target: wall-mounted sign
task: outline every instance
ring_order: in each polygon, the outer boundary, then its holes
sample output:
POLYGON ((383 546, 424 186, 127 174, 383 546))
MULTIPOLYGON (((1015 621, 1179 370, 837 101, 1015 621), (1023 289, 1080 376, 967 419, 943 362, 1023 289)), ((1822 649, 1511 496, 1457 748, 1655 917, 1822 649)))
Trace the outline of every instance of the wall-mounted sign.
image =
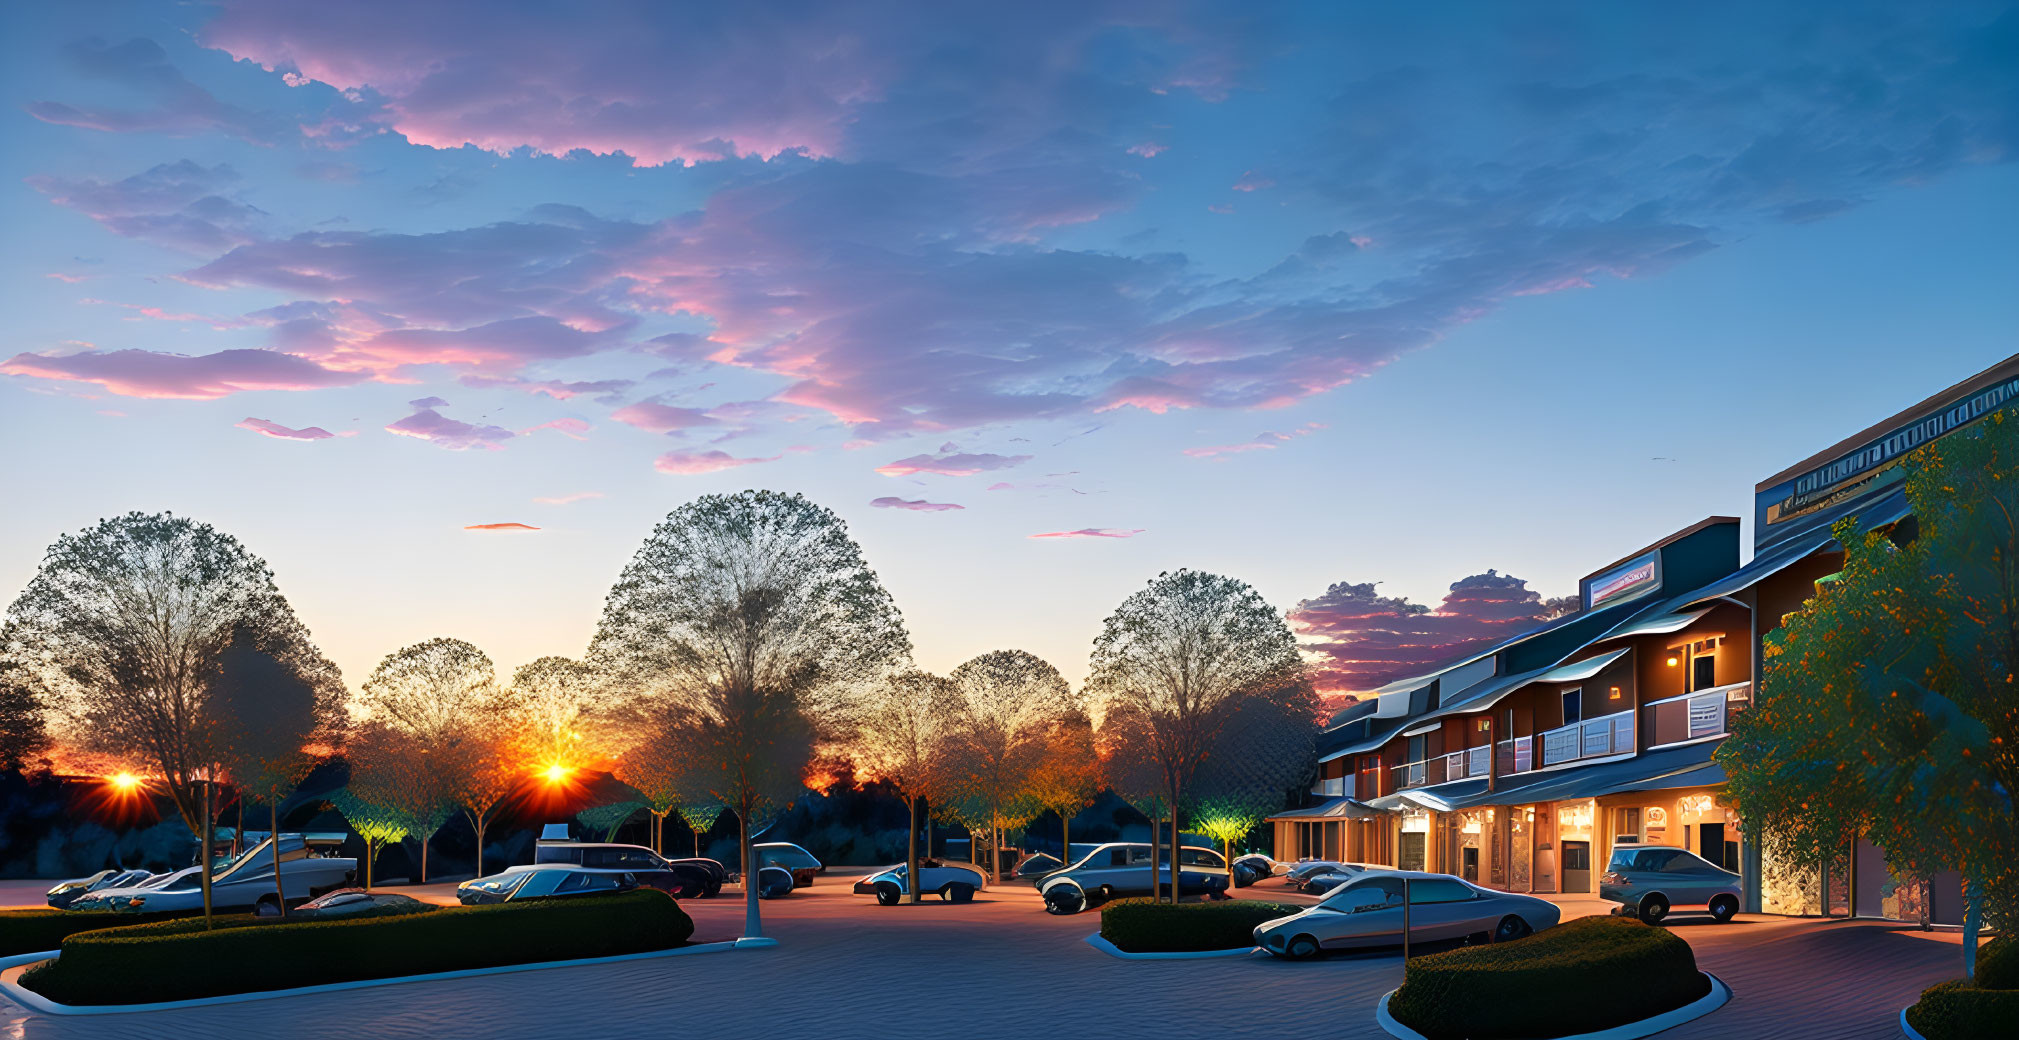
POLYGON ((1588 579, 1582 585, 1585 610, 1590 610, 1640 597, 1656 590, 1660 584, 1660 559, 1658 551, 1645 554, 1604 573, 1588 579))
POLYGON ((1931 400, 1912 418, 1843 453, 1756 491, 1755 545, 1765 545, 1816 525, 1833 521, 1851 511, 1844 506, 1875 497, 1903 482, 1905 475, 1899 464, 1914 450, 1953 433, 2019 399, 2019 378, 2010 362, 1991 374, 1991 381, 1957 394, 1945 394, 1931 400))

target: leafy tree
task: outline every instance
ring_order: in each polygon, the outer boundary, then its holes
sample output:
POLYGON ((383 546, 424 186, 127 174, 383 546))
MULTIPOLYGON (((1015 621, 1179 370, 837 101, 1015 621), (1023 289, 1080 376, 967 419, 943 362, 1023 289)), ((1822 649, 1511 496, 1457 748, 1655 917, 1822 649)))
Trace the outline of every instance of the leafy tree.
MULTIPOLYGON (((497 685, 492 660, 474 645, 458 639, 436 638, 401 648, 382 659, 351 703, 353 717, 377 721, 411 738, 419 752, 427 756, 442 799, 461 809, 472 825, 477 844, 477 873, 482 876, 486 829, 513 790, 530 774, 524 743, 527 728, 515 691, 497 685)), ((416 831, 423 842, 423 861, 434 830, 416 831)), ((431 813, 410 821, 417 827, 431 817, 431 813)))
POLYGON ((322 656, 276 586, 269 568, 234 539, 205 524, 171 514, 131 513, 62 537, 48 549, 38 573, 11 607, 0 640, 0 655, 24 668, 41 697, 43 724, 69 750, 144 766, 158 781, 202 845, 200 879, 209 921, 214 787, 221 773, 215 740, 220 708, 213 696, 220 658, 237 633, 319 691, 335 691, 342 684, 336 668, 322 656))
POLYGON ((331 794, 331 802, 366 845, 364 888, 368 891, 372 888, 376 857, 386 844, 402 841, 408 833, 404 816, 396 810, 374 802, 367 796, 346 787, 331 794))
POLYGON ((1044 751, 1033 772, 1028 790, 1033 804, 1060 816, 1062 859, 1070 863, 1070 821, 1077 813, 1092 803, 1104 786, 1105 776, 1091 721, 1083 711, 1075 711, 1055 721, 1044 741, 1044 751))
MULTIPOLYGON (((318 690, 282 661, 258 649, 249 630, 241 627, 221 657, 211 694, 217 722, 212 738, 226 775, 243 792, 255 793, 267 802, 276 863, 279 852, 279 808, 284 795, 295 787, 340 739, 342 725, 341 704, 328 686, 318 690)), ((282 917, 288 912, 279 870, 274 871, 276 900, 282 917)))
POLYGON ((625 728, 638 738, 613 764, 612 774, 638 792, 652 818, 651 844, 655 852, 664 853, 663 824, 670 814, 682 805, 683 779, 689 767, 692 750, 681 745, 681 735, 676 729, 676 713, 670 713, 661 706, 647 706, 633 714, 632 724, 625 728))
POLYGON ((1052 665, 1020 649, 984 653, 960 665, 951 674, 952 711, 947 726, 947 757, 956 767, 950 781, 956 797, 975 801, 986 808, 979 816, 994 850, 986 866, 990 880, 997 880, 1001 833, 1007 817, 1036 815, 1026 805, 1031 785, 1050 749, 1049 740, 1058 724, 1082 712, 1067 683, 1052 665))
POLYGON ((1318 698, 1299 678, 1284 690, 1243 698, 1234 705, 1218 739, 1220 750, 1202 762, 1191 786, 1194 793, 1188 809, 1199 832, 1222 842, 1224 855, 1232 862, 1232 841, 1247 834, 1269 814, 1283 808, 1295 790, 1309 787, 1314 772, 1315 738, 1312 709, 1318 698))
POLYGON ((708 803, 696 804, 689 803, 681 805, 679 812, 694 835, 694 853, 697 857, 701 855, 701 837, 712 829, 725 807, 718 803, 708 803))
POLYGON ((1229 725, 1249 699, 1272 699, 1303 708, 1306 728, 1317 711, 1291 631, 1281 616, 1244 582, 1195 570, 1163 573, 1120 605, 1095 641, 1088 684, 1102 705, 1105 724, 1130 732, 1135 739, 1113 744, 1119 758, 1146 761, 1161 783, 1164 803, 1175 816, 1201 766, 1215 755, 1251 755, 1263 751, 1244 742, 1247 728, 1229 725))
POLYGON ((600 833, 604 842, 613 842, 618 830, 642 809, 647 808, 646 802, 627 799, 620 802, 587 808, 577 814, 576 818, 593 833, 600 833))
POLYGON ((570 765, 579 764, 585 752, 610 750, 615 742, 606 730, 612 721, 608 700, 592 667, 564 657, 550 656, 534 660, 513 672, 512 689, 522 718, 528 759, 534 763, 570 765))
POLYGON ((2019 419, 2009 412, 1986 417, 1977 428, 1919 448, 1905 460, 1913 519, 1888 537, 1846 519, 1833 529, 1846 554, 1844 568, 1768 640, 1755 704, 1736 716, 1716 757, 1728 775, 1727 795, 1757 839, 1804 863, 1841 852, 1861 833, 1884 850, 1893 870, 1920 875, 1956 868, 1965 883, 1965 972, 1974 975, 1977 938, 1985 918, 2000 935, 2019 927, 2019 823, 2013 797, 2019 786, 2019 550, 2019 419))
POLYGON ((399 833, 385 840, 399 842, 413 837, 420 842, 420 881, 426 882, 428 843, 452 815, 455 808, 452 798, 455 765, 413 733, 378 720, 361 725, 346 748, 351 772, 347 790, 372 810, 372 818, 390 826, 395 824, 399 833))
MULTIPOLYGON (((906 802, 909 816, 907 859, 908 877, 918 877, 918 836, 921 799, 937 798, 945 789, 950 771, 948 726, 956 714, 956 696, 948 679, 915 670, 896 674, 866 688, 849 713, 843 744, 861 772, 888 783, 906 802)), ((916 904, 923 894, 912 884, 907 899, 916 904)))
POLYGON ((0 658, 0 770, 26 771, 30 763, 40 760, 47 764, 43 757, 49 749, 48 735, 43 721, 41 697, 30 670, 15 661, 0 658))
MULTIPOLYGON (((667 730, 696 752, 680 780, 683 804, 721 803, 739 816, 743 868, 752 875, 751 828, 803 791, 802 774, 812 758, 818 725, 833 718, 851 690, 908 661, 910 645, 895 606, 837 516, 797 495, 748 491, 700 498, 671 512, 640 548, 609 593, 589 657, 614 687, 668 707, 667 730)), ((755 879, 746 881, 746 935, 762 935, 755 879)))

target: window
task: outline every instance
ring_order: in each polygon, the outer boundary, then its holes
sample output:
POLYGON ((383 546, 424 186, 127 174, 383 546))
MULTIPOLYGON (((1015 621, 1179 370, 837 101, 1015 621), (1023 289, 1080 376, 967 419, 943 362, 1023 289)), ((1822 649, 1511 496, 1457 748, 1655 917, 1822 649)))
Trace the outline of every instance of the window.
POLYGON ((1124 848, 1118 848, 1110 851, 1110 866, 1118 867, 1127 866, 1131 858, 1131 850, 1124 848))
POLYGON ((1407 743, 1407 762, 1422 762, 1427 756, 1427 734, 1409 737, 1407 743))
POLYGON ((1218 853, 1202 849, 1180 848, 1180 863, 1184 866, 1200 866, 1219 869, 1223 869, 1225 865, 1218 853))
POLYGON ((1399 878, 1385 877, 1366 880, 1349 885, 1325 900, 1323 904, 1342 912, 1350 913, 1401 906, 1403 881, 1399 878))
POLYGON ((619 876, 612 874, 585 872, 573 872, 554 889, 555 894, 614 890, 620 886, 619 876))
POLYGON ((1150 862, 1150 852, 1148 848, 1143 846, 1133 846, 1128 849, 1128 864, 1132 866, 1148 866, 1150 862))
POLYGON ((1456 880, 1442 878, 1414 879, 1409 886, 1411 905, 1417 905, 1463 901, 1474 898, 1474 892, 1470 887, 1456 880))
POLYGON ((1565 689, 1561 693, 1563 724, 1568 725, 1582 721, 1581 702, 1582 688, 1565 689))

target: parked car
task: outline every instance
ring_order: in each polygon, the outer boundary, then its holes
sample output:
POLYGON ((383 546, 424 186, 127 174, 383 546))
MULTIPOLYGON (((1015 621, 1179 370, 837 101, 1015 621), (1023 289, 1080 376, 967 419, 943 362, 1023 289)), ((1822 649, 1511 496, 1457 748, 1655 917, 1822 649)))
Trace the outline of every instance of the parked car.
POLYGON ((1014 876, 1021 879, 1039 878, 1060 869, 1065 865, 1059 858, 1047 853, 1034 853, 1020 859, 1014 872, 1014 876))
POLYGON ((1247 854, 1235 858, 1230 865, 1231 880, 1234 887, 1247 887, 1276 874, 1281 866, 1270 857, 1262 854, 1247 854))
MULTIPOLYGON (((1040 878, 1038 886, 1048 913, 1070 915, 1113 898, 1151 894, 1149 843, 1107 843, 1097 847, 1073 865, 1040 878)), ((1186 846, 1178 849, 1177 885, 1180 895, 1201 894, 1214 899, 1228 899, 1229 875, 1224 859, 1215 850, 1186 846)), ((1160 848, 1159 884, 1169 887, 1172 877, 1169 848, 1160 848)))
POLYGON ((1730 922, 1740 909, 1742 892, 1740 876, 1713 864, 1687 850, 1672 846, 1633 845, 1614 848, 1607 872, 1600 876, 1600 898, 1622 905, 1614 913, 1636 916, 1648 924, 1658 923, 1673 911, 1706 912, 1718 923, 1730 922))
POLYGON ((1308 874, 1297 885, 1298 890, 1311 895, 1324 895, 1365 872, 1366 867, 1354 864, 1339 864, 1334 866, 1308 874))
POLYGON ((811 884, 815 875, 824 872, 825 866, 803 848, 791 843, 775 842, 757 844, 752 847, 754 861, 761 867, 776 866, 789 871, 793 878, 794 887, 805 887, 811 884))
POLYGON ((1561 910, 1553 903, 1530 896, 1485 889, 1448 874, 1369 869, 1334 891, 1310 909, 1258 925, 1253 932, 1256 945, 1281 958, 1306 959, 1327 951, 1401 944, 1404 919, 1404 881, 1408 881, 1410 938, 1413 943, 1484 937, 1491 941, 1509 941, 1558 924, 1561 910))
POLYGON ((788 896, 798 885, 793 872, 783 867, 767 865, 759 869, 755 877, 759 898, 772 899, 788 896))
POLYGON ((73 902, 91 892, 112 888, 130 887, 144 882, 153 876, 149 871, 141 870, 106 869, 86 877, 62 882, 51 888, 46 894, 48 906, 59 909, 67 908, 73 902))
POLYGON ((1292 887, 1299 887, 1304 880, 1319 873, 1335 870, 1345 865, 1338 861, 1326 860, 1301 860, 1285 867, 1282 874, 1286 884, 1292 887))
POLYGON ((458 901, 464 905, 483 905, 531 899, 590 897, 632 891, 641 887, 637 876, 627 872, 584 868, 568 864, 554 865, 523 865, 511 867, 500 873, 466 882, 457 887, 458 901))
POLYGON ((534 864, 572 864, 588 869, 634 874, 641 886, 659 889, 680 899, 716 896, 728 876, 726 868, 715 860, 702 858, 668 859, 645 847, 633 845, 542 840, 535 847, 534 864))
MULTIPOLYGON (((921 893, 936 893, 942 901, 957 903, 969 903, 976 892, 986 888, 986 877, 979 868, 966 864, 945 862, 933 859, 922 859, 920 863, 921 893)), ((863 878, 852 887, 855 894, 874 894, 880 905, 895 905, 911 891, 907 883, 907 865, 899 864, 863 878)))
MULTIPOLYGON (((275 880, 275 838, 268 837, 212 871, 212 907, 222 909, 255 909, 264 903, 276 903, 283 895, 291 902, 309 899, 348 884, 355 875, 355 859, 325 854, 333 848, 326 842, 305 840, 303 835, 282 833, 278 839, 280 884, 277 892, 275 880)), ((124 912, 157 912, 200 909, 203 905, 199 867, 193 866, 119 887, 89 892, 69 904, 69 910, 108 909, 124 912)))
MULTIPOLYGON (((343 888, 313 899, 290 911, 290 918, 319 919, 334 919, 348 917, 369 911, 383 910, 389 913, 424 912, 430 905, 406 895, 384 892, 373 892, 358 888, 343 888)), ((262 916, 278 916, 278 910, 269 904, 262 904, 256 912, 262 916)))

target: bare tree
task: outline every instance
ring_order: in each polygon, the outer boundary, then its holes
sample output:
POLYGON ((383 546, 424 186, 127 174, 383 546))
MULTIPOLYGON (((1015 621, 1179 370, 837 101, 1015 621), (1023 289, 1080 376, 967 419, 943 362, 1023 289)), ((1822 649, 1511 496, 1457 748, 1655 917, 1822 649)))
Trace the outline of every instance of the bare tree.
POLYGON ((1106 620, 1091 655, 1089 685, 1103 708, 1104 722, 1131 730, 1134 739, 1115 745, 1122 757, 1135 758, 1152 769, 1163 786, 1163 801, 1173 815, 1173 844, 1179 831, 1175 817, 1199 768, 1212 756, 1253 753, 1234 742, 1229 724, 1245 701, 1255 698, 1301 699, 1307 705, 1306 720, 1316 716, 1294 637, 1284 619, 1243 581, 1195 571, 1181 570, 1162 574, 1129 598, 1106 620))
POLYGON ((682 778, 684 803, 718 802, 734 810, 739 818, 746 893, 746 935, 762 935, 750 843, 753 824, 799 795, 819 724, 833 718, 849 691, 908 661, 909 643, 895 606, 837 516, 797 495, 750 491, 702 497, 670 513, 640 548, 609 593, 589 658, 615 686, 669 707, 668 729, 698 751, 682 778))
POLYGON ((27 669, 40 698, 45 727, 66 746, 152 771, 201 845, 200 878, 209 921, 214 786, 220 773, 215 737, 219 714, 212 698, 221 655, 241 628, 260 651, 277 659, 317 691, 340 689, 338 670, 318 651, 278 590, 268 567, 233 538, 205 524, 171 514, 132 513, 57 539, 23 594, 12 605, 0 637, 0 655, 27 669))
POLYGON ((543 767, 557 764, 567 767, 578 765, 586 753, 615 751, 614 716, 609 699, 593 668, 565 657, 551 656, 534 660, 514 671, 511 687, 524 728, 524 740, 529 760, 543 767))
POLYGON ((1000 836, 1005 817, 1024 814, 1010 810, 1028 797, 1028 789, 1047 752, 1054 725, 1080 711, 1068 684, 1052 665, 1020 649, 985 652, 957 667, 950 676, 954 709, 948 726, 950 760, 959 764, 953 784, 962 794, 987 806, 985 827, 993 849, 986 869, 991 882, 998 880, 1000 861, 1000 836))
MULTIPOLYGON (((957 699, 949 680, 916 670, 897 674, 866 688, 862 696, 851 705, 842 743, 862 773, 887 783, 907 802, 909 822, 906 864, 909 879, 919 877, 918 835, 921 799, 938 798, 944 790, 951 770, 948 726, 957 713, 957 699)), ((922 894, 917 884, 908 884, 908 901, 918 903, 922 894)))
MULTIPOLYGON (((436 638, 401 648, 381 660, 350 705, 353 718, 376 722, 411 738, 419 753, 425 755, 442 800, 461 809, 470 821, 477 843, 476 873, 482 876, 486 828, 511 791, 531 773, 524 741, 528 731, 514 691, 497 685, 492 660, 474 645, 458 639, 436 638)), ((424 860, 433 829, 420 833, 424 860)), ((412 829, 427 823, 428 815, 411 819, 412 829)))

